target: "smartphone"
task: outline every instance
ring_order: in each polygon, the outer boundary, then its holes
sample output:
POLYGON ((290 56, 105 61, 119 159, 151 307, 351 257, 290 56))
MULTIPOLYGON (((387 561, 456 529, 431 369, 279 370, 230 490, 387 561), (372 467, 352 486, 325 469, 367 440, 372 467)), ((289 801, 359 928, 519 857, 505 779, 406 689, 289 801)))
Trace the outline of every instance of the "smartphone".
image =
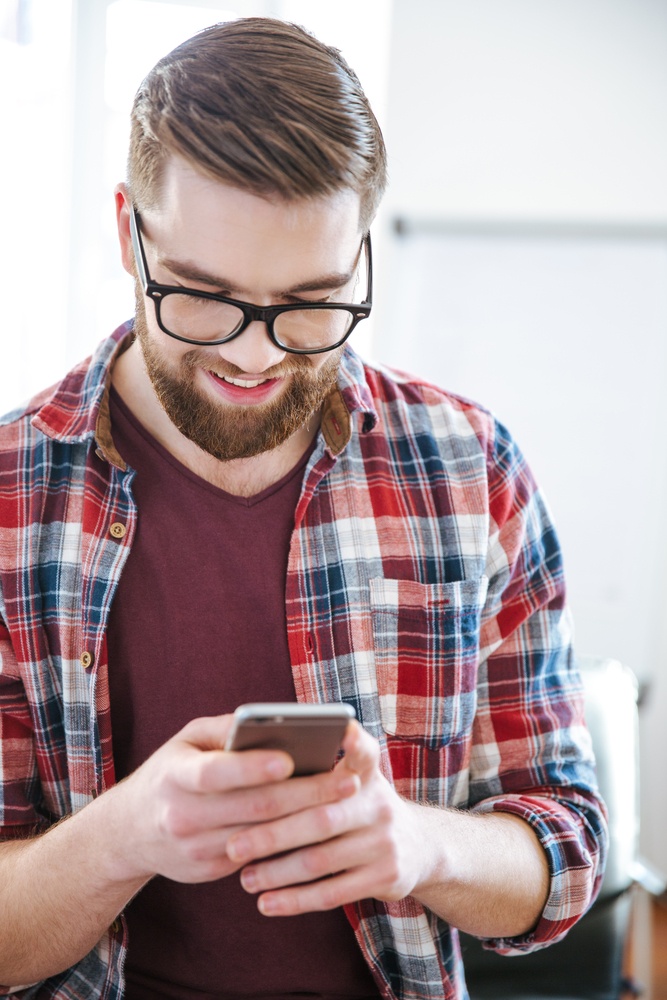
POLYGON ((234 721, 224 749, 231 751, 250 749, 277 749, 285 751, 293 758, 295 766, 294 775, 306 775, 331 770, 342 742, 349 721, 355 717, 355 709, 344 703, 308 704, 300 703, 255 703, 238 706, 234 714, 234 721))

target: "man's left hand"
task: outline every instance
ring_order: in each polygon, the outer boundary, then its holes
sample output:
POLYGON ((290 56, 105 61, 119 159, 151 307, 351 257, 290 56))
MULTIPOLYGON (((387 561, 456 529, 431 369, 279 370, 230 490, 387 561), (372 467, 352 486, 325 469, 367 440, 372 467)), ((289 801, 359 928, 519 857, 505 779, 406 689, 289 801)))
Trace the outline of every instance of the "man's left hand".
POLYGON ((421 863, 419 807, 402 799, 382 774, 379 767, 379 744, 356 723, 350 723, 343 745, 346 754, 335 769, 353 774, 358 782, 357 792, 350 797, 304 810, 274 821, 252 826, 232 836, 227 845, 227 853, 233 862, 245 864, 240 879, 247 892, 259 893, 258 906, 264 915, 285 916, 330 909, 368 897, 389 901, 397 900, 411 894, 421 877, 421 863))

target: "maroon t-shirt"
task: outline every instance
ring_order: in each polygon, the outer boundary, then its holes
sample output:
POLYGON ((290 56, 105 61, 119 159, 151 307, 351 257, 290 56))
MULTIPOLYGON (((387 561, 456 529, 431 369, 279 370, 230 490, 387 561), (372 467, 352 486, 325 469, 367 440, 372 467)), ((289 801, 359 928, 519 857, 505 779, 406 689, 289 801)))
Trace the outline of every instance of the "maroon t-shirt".
MULTIPOLYGON (((195 717, 232 712, 243 701, 296 701, 287 643, 284 600, 287 558, 296 505, 307 456, 282 480, 252 498, 235 497, 206 482, 180 464, 137 421, 115 391, 111 393, 111 415, 115 445, 136 474, 133 489, 139 512, 137 535, 112 606, 108 633, 113 749, 118 780, 135 770, 149 755, 195 717)), ((374 998, 380 996, 342 910, 284 918, 265 918, 257 911, 256 898, 243 891, 237 873, 216 882, 190 885, 155 876, 127 907, 129 942, 127 965, 127 1000, 168 997, 183 1000, 256 997, 275 1000, 291 997, 374 998)))

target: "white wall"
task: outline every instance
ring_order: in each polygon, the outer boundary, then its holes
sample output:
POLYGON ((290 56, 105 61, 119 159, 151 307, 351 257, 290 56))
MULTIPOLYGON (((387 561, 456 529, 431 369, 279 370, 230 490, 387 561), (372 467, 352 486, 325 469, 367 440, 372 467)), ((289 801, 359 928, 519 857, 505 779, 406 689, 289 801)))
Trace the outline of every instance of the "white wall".
POLYGON ((662 0, 418 0, 395 0, 392 38, 389 136, 392 141, 392 205, 423 216, 602 219, 667 221, 667 133, 665 111, 667 88, 667 4, 662 0))
POLYGON ((30 22, 17 22, 15 9, 0 8, 0 190, 2 197, 2 237, 0 241, 0 270, 4 291, 0 340, 0 413, 17 403, 30 392, 49 384, 61 373, 65 339, 65 313, 67 293, 67 254, 70 236, 69 217, 69 28, 70 0, 34 0, 34 16, 30 22))
POLYGON ((667 870, 667 799, 663 774, 667 756, 667 590, 663 569, 666 559, 667 455, 663 401, 667 392, 667 47, 667 4, 658 0, 395 0, 387 129, 392 177, 386 217, 403 219, 406 234, 389 236, 387 265, 379 279, 376 355, 489 405, 515 433, 548 496, 563 544, 580 650, 623 658, 651 688, 642 713, 642 846, 647 856, 667 870))

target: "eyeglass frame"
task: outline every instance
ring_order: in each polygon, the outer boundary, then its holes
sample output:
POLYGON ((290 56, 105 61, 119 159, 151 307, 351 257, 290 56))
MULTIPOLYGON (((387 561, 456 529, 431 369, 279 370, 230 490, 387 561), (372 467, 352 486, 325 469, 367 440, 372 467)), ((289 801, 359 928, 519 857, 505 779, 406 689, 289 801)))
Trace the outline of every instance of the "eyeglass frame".
POLYGON ((360 321, 369 317, 372 307, 373 280, 371 239, 369 230, 361 239, 366 254, 367 284, 366 296, 361 303, 317 302, 294 303, 278 306, 261 307, 216 293, 180 286, 167 285, 154 281, 150 276, 147 259, 141 234, 141 217, 135 205, 129 214, 131 239, 140 282, 145 295, 153 300, 157 324, 165 334, 179 341, 197 346, 213 346, 230 342, 242 334, 253 321, 265 322, 268 337, 276 347, 288 353, 301 355, 326 353, 343 345, 360 321), (161 303, 170 293, 209 299, 236 307, 243 313, 243 320, 239 328, 227 336, 211 340, 197 340, 174 333, 163 324, 161 316, 161 303), (323 309, 346 311, 352 315, 352 323, 344 336, 331 346, 310 349, 288 347, 279 340, 274 331, 274 322, 280 314, 292 311, 317 310, 323 309))

